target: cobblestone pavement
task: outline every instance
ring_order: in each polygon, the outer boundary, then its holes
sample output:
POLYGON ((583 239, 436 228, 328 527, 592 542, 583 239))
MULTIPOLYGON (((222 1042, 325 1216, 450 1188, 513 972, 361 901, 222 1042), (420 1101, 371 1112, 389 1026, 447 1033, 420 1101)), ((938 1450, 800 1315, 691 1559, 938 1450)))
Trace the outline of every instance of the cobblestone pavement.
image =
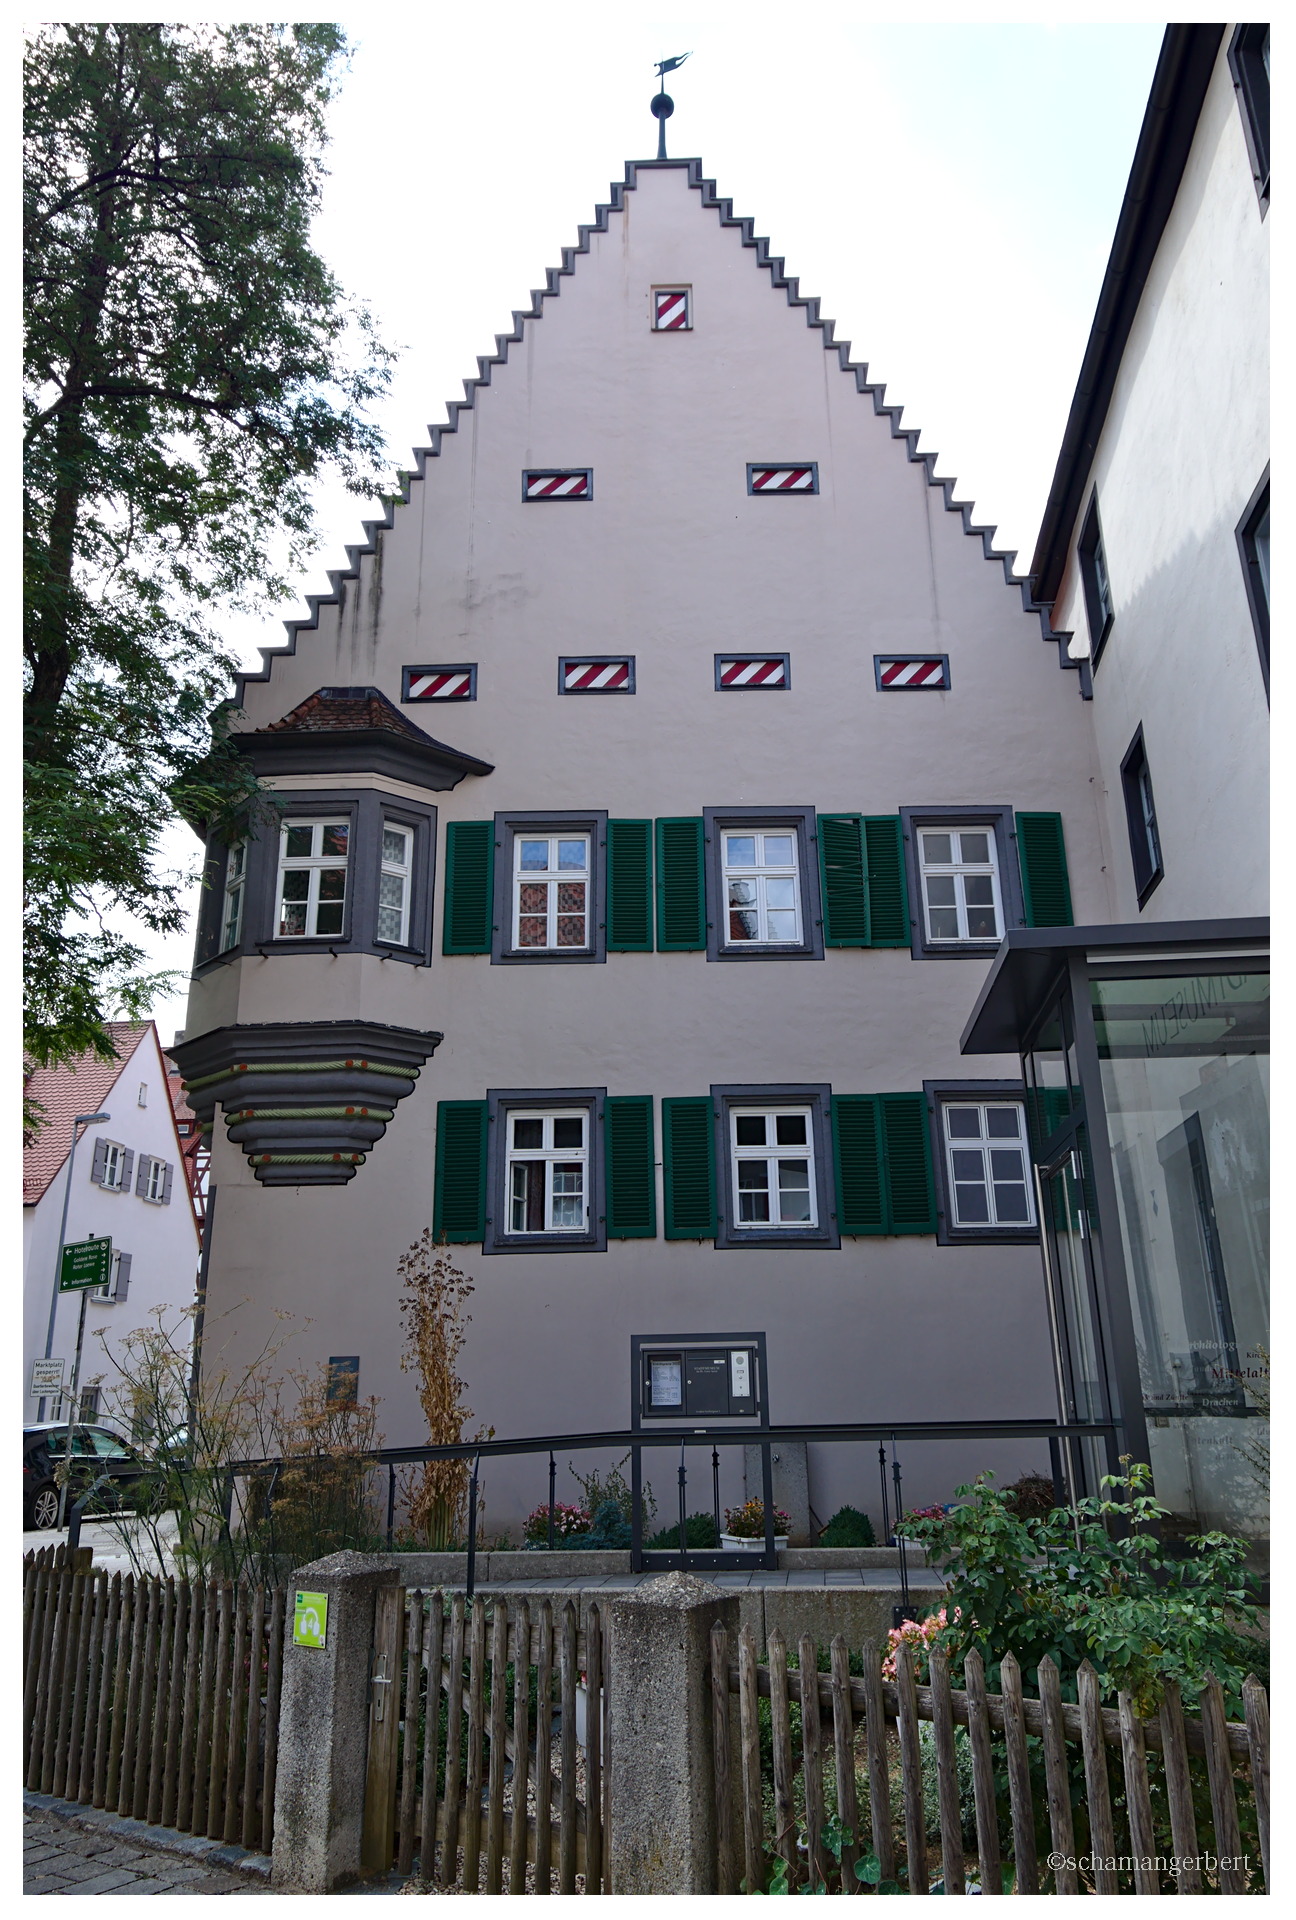
POLYGON ((111 1835, 83 1830, 55 1817, 28 1809, 24 1811, 24 1894, 120 1894, 138 1896, 161 1894, 271 1894, 270 1885, 253 1876, 128 1844, 111 1835))

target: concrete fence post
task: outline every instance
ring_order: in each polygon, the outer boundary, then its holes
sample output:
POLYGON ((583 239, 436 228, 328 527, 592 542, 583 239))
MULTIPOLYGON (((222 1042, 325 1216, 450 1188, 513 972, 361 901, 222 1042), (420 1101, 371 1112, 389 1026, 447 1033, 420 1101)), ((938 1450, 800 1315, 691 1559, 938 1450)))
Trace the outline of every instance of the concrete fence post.
POLYGON ((609 1872, 613 1895, 716 1893, 716 1828, 710 1687, 707 1680, 711 1627, 718 1621, 727 1628, 735 1660, 739 1622, 739 1598, 694 1575, 674 1571, 610 1599, 609 1699, 608 1739, 611 1781, 609 1872))
POLYGON ((293 1644, 291 1620, 285 1637, 280 1716, 271 1886, 279 1893, 328 1894, 360 1878, 369 1714, 369 1672, 377 1590, 399 1580, 393 1560, 344 1550, 294 1570, 289 1598, 290 1611, 297 1591, 318 1592, 328 1597, 323 1647, 293 1644))

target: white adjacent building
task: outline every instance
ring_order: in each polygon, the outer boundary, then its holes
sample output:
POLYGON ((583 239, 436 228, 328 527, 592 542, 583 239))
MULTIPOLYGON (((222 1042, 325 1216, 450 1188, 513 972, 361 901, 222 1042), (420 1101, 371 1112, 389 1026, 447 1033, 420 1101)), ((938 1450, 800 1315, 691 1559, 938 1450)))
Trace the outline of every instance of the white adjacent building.
MULTIPOLYGON (((81 1378, 81 1413, 89 1419, 112 1410, 110 1354, 132 1330, 155 1323, 155 1310, 166 1307, 165 1325, 186 1328, 181 1316, 195 1301, 199 1236, 167 1070, 154 1024, 115 1022, 108 1025, 118 1056, 110 1061, 88 1055, 73 1066, 34 1070, 27 1078, 25 1091, 46 1116, 24 1155, 24 1392, 31 1384, 33 1361, 46 1353, 52 1300, 55 1314, 51 1354, 65 1360, 64 1382, 71 1385, 80 1302, 78 1293, 54 1294, 64 1203, 67 1207, 65 1244, 107 1236, 113 1248, 109 1282, 88 1295, 81 1378), (102 1123, 79 1129, 74 1156, 71 1152, 75 1116, 106 1112, 102 1123)), ((70 1409, 62 1400, 27 1395, 25 1419, 62 1417, 70 1409)))

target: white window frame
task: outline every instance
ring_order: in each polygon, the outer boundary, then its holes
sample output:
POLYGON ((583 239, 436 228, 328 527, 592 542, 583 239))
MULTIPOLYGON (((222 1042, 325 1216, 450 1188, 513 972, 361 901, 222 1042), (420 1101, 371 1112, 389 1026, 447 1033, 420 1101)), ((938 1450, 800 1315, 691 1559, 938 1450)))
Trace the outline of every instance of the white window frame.
MULTIPOLYGON (((996 832, 992 823, 933 822, 917 828, 917 865, 925 939, 930 946, 975 944, 989 948, 997 946, 1002 939, 1006 921, 1000 875, 996 832), (964 882, 968 877, 981 878, 989 874, 996 928, 994 936, 968 932, 968 907, 964 882), (958 931, 952 934, 938 934, 933 931, 927 885, 928 877, 953 879, 958 931), (937 835, 958 841, 959 860, 947 862, 929 861, 925 855, 928 837, 937 835), (962 860, 963 833, 974 833, 985 837, 989 857, 987 863, 962 860)), ((935 911, 949 911, 948 904, 941 903, 935 911)))
POLYGON ((740 826, 722 829, 721 858, 721 883, 723 891, 723 947, 737 950, 797 948, 803 945, 802 916, 802 883, 798 854, 798 835, 794 826, 765 828, 757 825, 740 826), (793 912, 795 932, 789 937, 770 938, 768 932, 767 882, 772 879, 791 879, 792 907, 774 910, 793 912), (755 939, 734 938, 731 931, 730 912, 751 910, 747 907, 730 907, 730 881, 751 881, 756 896, 753 904, 757 913, 758 933, 755 939), (753 866, 731 867, 729 856, 730 842, 739 839, 754 840, 756 859, 753 866), (771 839, 787 839, 792 847, 791 863, 771 862, 765 858, 765 843, 771 839))
POLYGON ((247 873, 247 843, 229 847, 227 855, 220 927, 220 942, 218 951, 227 952, 237 948, 241 940, 247 873))
POLYGON ((146 1156, 144 1181, 141 1197, 147 1204, 158 1205, 163 1204, 167 1166, 165 1160, 152 1156, 146 1156))
POLYGON ((106 1282, 90 1291, 89 1296, 91 1300, 110 1304, 116 1300, 121 1254, 121 1249, 115 1249, 112 1253, 109 1278, 106 1282))
POLYGON ((349 817, 286 818, 281 825, 277 880, 276 939, 291 941, 301 939, 345 940, 353 824, 349 817), (324 871, 335 871, 340 867, 344 874, 342 900, 320 901, 320 880, 324 871), (286 902, 284 895, 285 878, 288 874, 302 872, 308 875, 307 901, 286 902), (289 855, 287 851, 289 832, 309 828, 312 833, 310 856, 289 855), (347 853, 343 855, 322 851, 325 831, 341 829, 347 837, 347 853), (306 905, 305 925, 300 932, 285 931, 285 905, 300 906, 306 905), (337 929, 321 933, 318 925, 321 907, 339 907, 341 923, 337 929))
MULTIPOLYGON (((556 832, 534 831, 519 826, 513 832, 513 870, 511 882, 512 951, 519 956, 549 954, 575 955, 590 952, 593 914, 593 836, 587 831, 556 832), (558 943, 558 921, 575 916, 558 912, 559 886, 578 882, 585 886, 585 940, 579 945, 558 943), (546 944, 524 944, 521 938, 521 892, 524 885, 546 887, 546 944), (581 842, 585 849, 585 865, 582 870, 562 869, 557 865, 559 842, 581 842), (544 870, 522 868, 522 851, 525 844, 543 841, 549 844, 549 864, 544 870)), ((528 911, 526 918, 539 917, 535 911, 528 911)))
POLYGON ((102 1177, 99 1184, 104 1191, 119 1192, 123 1190, 123 1173, 125 1162, 126 1149, 121 1144, 113 1142, 105 1142, 105 1154, 102 1177))
POLYGON ((396 821, 383 818, 380 830, 380 869, 376 937, 381 943, 404 947, 409 944, 409 933, 415 836, 413 828, 396 821), (396 909, 382 899, 384 880, 398 880, 400 887, 400 904, 396 909), (403 860, 397 861, 389 857, 386 843, 388 834, 401 837, 404 844, 403 860), (393 911, 397 912, 399 924, 396 934, 382 932, 383 915, 393 911))
MULTIPOLYGON (((507 1212, 506 1236, 513 1239, 547 1237, 586 1236, 589 1232, 591 1145, 590 1134, 593 1121, 591 1110, 585 1105, 570 1108, 510 1107, 507 1111, 504 1180, 504 1201, 507 1212), (544 1226, 515 1225, 514 1208, 516 1203, 514 1169, 536 1164, 544 1165, 544 1226), (560 1165, 580 1167, 580 1221, 554 1222, 555 1203, 566 1196, 555 1192, 555 1171, 560 1165), (579 1120, 582 1130, 582 1145, 578 1148, 554 1146, 553 1139, 555 1121, 579 1120), (542 1146, 529 1148, 514 1146, 516 1123, 539 1120, 542 1126, 542 1146)), ((526 1193, 521 1196, 525 1208, 526 1193)))
POLYGON ((813 1110, 806 1104, 744 1105, 729 1106, 729 1147, 733 1201, 732 1229, 737 1232, 817 1233, 819 1227, 813 1110), (781 1184, 779 1162, 792 1160, 805 1161, 808 1183, 809 1219, 786 1219, 774 1216, 765 1220, 744 1220, 741 1216, 744 1189, 740 1183, 739 1167, 762 1161, 766 1168, 766 1194, 771 1198, 783 1192, 799 1192, 801 1188, 784 1188, 781 1184), (801 1143, 769 1144, 770 1120, 794 1117, 804 1120, 805 1142, 801 1143), (738 1122, 759 1117, 766 1121, 766 1145, 738 1144, 738 1122))
POLYGON ((1036 1217, 1024 1102, 1018 1099, 984 1095, 939 1100, 941 1144, 945 1163, 950 1229, 959 1233, 1028 1233, 1036 1230, 1036 1217), (999 1219, 992 1156, 995 1151, 1015 1151, 1020 1159, 1021 1179, 999 1183, 1022 1187, 1028 1215, 1025 1219, 999 1219), (979 1184, 986 1197, 988 1217, 982 1220, 966 1220, 959 1216, 959 1185, 979 1184), (1010 1110, 1015 1114, 1018 1130, 1015 1138, 990 1136, 987 1117, 991 1110, 1010 1110), (978 1136, 955 1138, 950 1134, 949 1115, 954 1111, 976 1110, 978 1117, 978 1136), (953 1154, 957 1151, 979 1154, 982 1175, 979 1183, 957 1178, 953 1154))

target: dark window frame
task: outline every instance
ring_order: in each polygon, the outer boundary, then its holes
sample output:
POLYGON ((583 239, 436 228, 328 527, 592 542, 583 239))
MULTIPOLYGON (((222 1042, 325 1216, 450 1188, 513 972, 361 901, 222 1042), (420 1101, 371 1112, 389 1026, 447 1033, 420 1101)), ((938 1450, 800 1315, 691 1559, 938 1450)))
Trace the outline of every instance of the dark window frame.
POLYGON ((831 1085, 824 1083, 778 1084, 714 1084, 710 1090, 716 1137, 717 1226, 714 1244, 717 1250, 804 1248, 808 1250, 837 1250, 840 1246, 833 1175, 831 1116, 831 1085), (781 1224, 765 1229, 756 1227, 738 1228, 733 1224, 737 1211, 730 1146, 730 1116, 735 1110, 765 1108, 777 1106, 805 1106, 810 1109, 818 1226, 803 1230, 781 1224))
POLYGON ((595 652, 559 656, 558 669, 558 692, 560 696, 576 698, 633 695, 636 691, 636 661, 633 655, 605 655, 595 652), (579 664, 612 666, 625 665, 628 669, 628 678, 625 686, 598 688, 567 688, 564 682, 568 668, 579 664))
POLYGON ((742 964, 823 960, 824 952, 816 809, 812 807, 703 808, 703 846, 707 923, 707 960, 742 964), (746 827, 757 832, 786 827, 797 835, 798 872, 801 885, 802 941, 795 946, 727 945, 723 939, 727 907, 724 890, 722 833, 746 827))
POLYGON ((214 953, 211 948, 220 937, 229 847, 208 845, 203 898, 199 906, 195 976, 253 954, 268 958, 301 953, 371 954, 422 967, 431 963, 432 911, 436 871, 437 807, 376 788, 322 790, 271 789, 275 812, 248 833, 241 936, 235 946, 214 953), (338 936, 279 937, 275 931, 281 831, 286 820, 345 816, 350 822, 346 911, 343 932, 338 936), (384 819, 413 830, 414 844, 411 866, 410 941, 402 945, 382 940, 376 935, 382 828, 384 819))
POLYGON ((664 283, 653 283, 650 289, 650 331, 667 333, 676 332, 685 332, 694 330, 693 288, 691 283, 668 282, 664 283), (663 294, 684 295, 686 307, 684 322, 679 326, 664 328, 657 325, 657 297, 663 294))
POLYGON ((994 832, 1000 887, 1000 901, 1004 923, 1002 933, 1027 924, 1017 848, 1014 810, 1010 805, 996 804, 982 807, 906 806, 900 809, 911 919, 911 955, 915 960, 991 958, 1000 943, 987 941, 930 941, 927 932, 917 839, 919 829, 950 827, 956 830, 986 825, 994 832))
POLYGON ((991 1245, 1031 1245, 1039 1242, 1039 1224, 1015 1227, 1000 1225, 962 1226, 955 1223, 943 1122, 943 1107, 950 1104, 1017 1104, 1022 1112, 1021 1140, 1031 1204, 1038 1216, 1038 1199, 1033 1185, 1031 1144, 1027 1129, 1026 1090, 1023 1080, 971 1080, 935 1079, 922 1082, 930 1123, 933 1170, 936 1194, 937 1244, 942 1246, 991 1245))
POLYGON ((1090 637, 1090 669, 1095 670, 1114 623, 1114 598, 1112 593, 1110 568, 1098 507, 1097 489, 1092 493, 1085 513, 1077 546, 1077 555, 1090 637), (1101 579, 1097 557, 1099 552, 1102 558, 1101 579), (1105 613, 1103 606, 1104 580, 1106 600, 1105 613))
POLYGON ((462 701, 466 703, 477 700, 477 684, 478 666, 476 662, 465 663, 403 666, 401 703, 421 706, 453 706, 462 701), (469 691, 441 701, 412 697, 409 690, 414 678, 427 674, 466 673, 471 677, 469 691))
POLYGON ((1247 151, 1262 219, 1268 214, 1270 192, 1270 79, 1265 67, 1263 49, 1271 27, 1266 23, 1236 25, 1228 47, 1228 61, 1238 102, 1247 151))
POLYGON ((1235 530, 1242 566, 1244 583, 1258 651, 1267 701, 1270 696, 1270 603, 1257 557, 1255 536, 1259 523, 1270 513, 1270 468, 1267 462, 1263 474, 1235 530))
POLYGON ((588 1088, 487 1089, 486 1204, 482 1246, 483 1254, 607 1252, 604 1129, 605 1088, 588 1088), (527 1108, 574 1111, 580 1109, 587 1113, 587 1157, 588 1230, 582 1234, 569 1233, 513 1234, 506 1228, 509 1197, 505 1185, 507 1162, 507 1125, 510 1112, 527 1108))
POLYGON ((1164 877, 1164 859, 1142 723, 1140 723, 1121 763, 1121 782, 1125 806, 1132 866, 1139 911, 1164 877), (1148 823, 1143 813, 1141 788, 1144 784, 1150 801, 1152 846, 1148 844, 1148 823))
POLYGON ((602 964, 606 962, 607 846, 608 810, 526 811, 497 812, 494 816, 495 848, 491 965, 602 964), (589 900, 586 925, 592 938, 584 950, 520 949, 512 947, 513 904, 512 899, 514 842, 519 834, 588 833, 590 840, 589 900))
POLYGON ((714 687, 717 692, 729 694, 762 693, 782 693, 790 690, 791 681, 790 666, 790 654, 786 652, 754 652, 747 654, 738 649, 714 654, 714 687), (766 661, 781 660, 783 667, 783 682, 726 686, 722 684, 721 673, 723 663, 745 658, 766 661))

